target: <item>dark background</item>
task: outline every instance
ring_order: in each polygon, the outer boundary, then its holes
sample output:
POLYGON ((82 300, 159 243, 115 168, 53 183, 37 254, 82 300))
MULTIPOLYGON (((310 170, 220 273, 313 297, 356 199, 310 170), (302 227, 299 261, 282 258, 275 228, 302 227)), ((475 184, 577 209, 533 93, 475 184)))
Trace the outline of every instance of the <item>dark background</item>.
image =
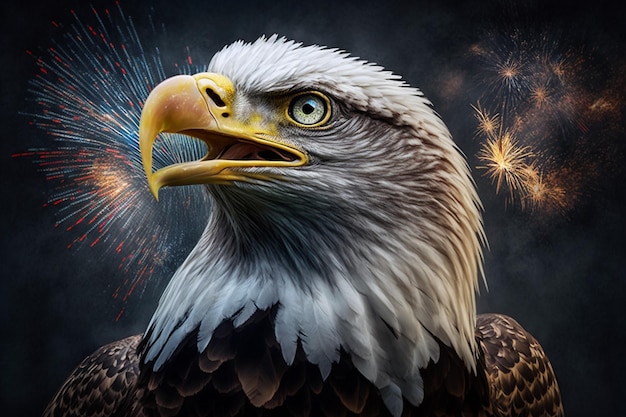
MULTIPOLYGON (((82 358, 104 343, 143 331, 167 280, 163 276, 148 283, 142 296, 134 296, 124 305, 111 297, 112 290, 123 277, 112 256, 102 256, 97 249, 66 250, 67 233, 55 228, 55 210, 42 207, 52 192, 42 173, 27 159, 12 156, 31 148, 55 146, 45 132, 28 124, 29 119, 21 114, 33 105, 26 90, 37 69, 34 58, 24 51, 46 50, 73 20, 70 9, 86 19, 92 14, 86 2, 75 1, 37 2, 2 2, 1 113, 3 130, 0 154, 2 205, 0 321, 0 396, 3 415, 38 416, 61 383, 82 358), (126 312, 115 320, 122 306, 126 312)), ((300 41, 338 47, 401 74, 411 84, 422 89, 445 120, 473 168, 477 165, 476 121, 470 106, 481 96, 481 69, 469 53, 471 46, 512 27, 541 28, 561 44, 573 45, 587 57, 581 71, 589 71, 590 89, 607 77, 624 73, 625 32, 622 13, 608 1, 571 2, 437 1, 395 2, 373 1, 335 4, 326 0, 305 2, 187 2, 183 1, 121 2, 125 14, 132 17, 140 35, 148 23, 148 14, 166 26, 168 35, 156 40, 162 47, 166 65, 170 56, 183 61, 189 47, 196 63, 209 60, 212 54, 224 45, 240 38, 250 40, 275 32, 300 41)), ((485 225, 490 247, 484 256, 489 290, 481 289, 478 310, 501 312, 513 316, 539 339, 555 367, 568 416, 625 415, 624 353, 626 325, 622 306, 626 295, 626 268, 624 264, 624 160, 623 101, 619 101, 621 118, 599 141, 584 144, 589 147, 602 146, 602 158, 574 204, 564 213, 522 210, 495 193, 494 185, 475 168, 474 174, 485 209, 485 225)), ((164 269, 167 273, 181 261, 180 256, 167 260, 164 269)), ((91 3, 100 11, 114 2, 95 1, 91 3)), ((624 97, 624 83, 619 83, 614 97, 624 97)), ((591 176, 582 164, 580 178, 591 176)))

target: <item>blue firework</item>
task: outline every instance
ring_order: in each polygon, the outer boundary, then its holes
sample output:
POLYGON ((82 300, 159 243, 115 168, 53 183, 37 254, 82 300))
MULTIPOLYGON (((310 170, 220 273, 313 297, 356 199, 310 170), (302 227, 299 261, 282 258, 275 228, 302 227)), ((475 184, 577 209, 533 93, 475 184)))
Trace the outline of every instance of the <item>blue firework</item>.
MULTIPOLYGON (((209 207, 206 197, 194 187, 175 188, 164 194, 158 204, 149 192, 143 171, 138 145, 138 128, 143 101, 154 86, 167 77, 158 46, 144 47, 133 22, 117 4, 115 9, 100 13, 93 8, 93 23, 83 21, 73 12, 74 22, 64 30, 64 35, 38 56, 29 52, 36 60, 38 71, 30 83, 28 94, 31 110, 25 113, 34 125, 51 137, 50 145, 42 149, 31 149, 18 155, 32 158, 51 185, 49 198, 45 205, 52 208, 57 216, 56 226, 67 231, 67 247, 75 250, 98 245, 100 254, 119 256, 120 283, 112 294, 124 301, 139 288, 143 290, 147 278, 167 273, 167 268, 161 268, 167 258, 182 256, 172 251, 198 236, 206 223, 209 207), (179 230, 186 230, 186 235, 179 234, 179 230)), ((171 134, 163 138, 153 153, 156 167, 203 157, 206 151, 205 144, 171 134)), ((181 73, 198 72, 203 68, 193 67, 188 55, 181 66, 173 65, 181 73)), ((151 24, 153 33, 147 34, 146 39, 155 38, 156 31, 151 24)))

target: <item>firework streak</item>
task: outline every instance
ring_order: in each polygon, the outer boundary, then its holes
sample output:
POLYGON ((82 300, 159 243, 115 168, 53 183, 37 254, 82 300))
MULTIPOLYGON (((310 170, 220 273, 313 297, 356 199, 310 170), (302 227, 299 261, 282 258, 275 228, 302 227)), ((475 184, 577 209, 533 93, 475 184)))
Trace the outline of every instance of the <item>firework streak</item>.
MULTIPOLYGON (((157 47, 145 51, 131 19, 127 18, 118 6, 113 12, 106 10, 101 14, 93 10, 94 24, 85 23, 74 13, 75 22, 67 30, 63 39, 38 57, 34 55, 39 71, 30 84, 29 96, 37 110, 26 114, 33 124, 54 138, 49 148, 35 149, 16 155, 32 157, 51 185, 52 192, 46 206, 54 207, 58 219, 56 226, 71 232, 67 248, 98 247, 101 254, 114 254, 120 258, 119 268, 124 281, 112 294, 124 301, 139 287, 143 289, 147 278, 155 275, 166 258, 181 255, 172 253, 185 239, 196 238, 205 224, 208 214, 208 200, 197 188, 185 187, 169 190, 157 205, 149 191, 143 170, 138 145, 138 127, 143 101, 158 82, 166 78, 157 47)), ((177 162, 199 159, 207 152, 204 144, 178 135, 165 135, 154 150, 154 157, 157 168, 177 162)), ((192 69, 189 57, 179 72, 201 71, 200 67, 192 69)))

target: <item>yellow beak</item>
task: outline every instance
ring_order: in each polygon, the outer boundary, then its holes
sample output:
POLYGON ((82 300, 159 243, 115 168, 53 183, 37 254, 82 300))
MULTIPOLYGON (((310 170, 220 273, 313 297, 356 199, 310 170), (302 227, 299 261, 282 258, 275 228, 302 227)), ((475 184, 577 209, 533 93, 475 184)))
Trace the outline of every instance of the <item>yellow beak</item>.
POLYGON ((232 82, 224 75, 213 73, 200 73, 193 76, 181 75, 170 78, 155 87, 146 100, 141 117, 139 129, 139 141, 143 164, 151 192, 158 200, 158 190, 165 186, 186 185, 208 183, 229 183, 252 176, 232 168, 260 167, 294 167, 304 165, 307 161, 306 155, 301 151, 278 141, 275 128, 254 119, 245 121, 240 119, 236 113, 234 103, 236 92, 232 82), (208 152, 202 160, 174 164, 153 172, 152 155, 154 143, 161 132, 178 133, 198 138, 207 144, 208 152))

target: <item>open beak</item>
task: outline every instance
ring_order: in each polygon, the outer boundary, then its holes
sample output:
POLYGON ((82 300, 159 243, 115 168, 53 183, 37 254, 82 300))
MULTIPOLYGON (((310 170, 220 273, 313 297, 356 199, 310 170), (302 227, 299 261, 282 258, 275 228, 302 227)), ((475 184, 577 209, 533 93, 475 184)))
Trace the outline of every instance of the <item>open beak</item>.
POLYGON ((243 121, 239 119, 234 107, 235 89, 231 81, 223 75, 214 73, 200 73, 193 76, 183 75, 171 77, 155 87, 146 100, 142 112, 139 129, 139 141, 143 164, 151 192, 158 200, 158 190, 165 186, 185 185, 209 183, 228 183, 238 180, 245 180, 246 174, 233 168, 259 167, 294 167, 304 165, 307 161, 307 157, 302 151, 277 141, 276 129, 253 121, 243 121), (152 154, 155 141, 161 132, 177 133, 198 138, 207 144, 209 152, 200 160, 174 164, 153 172, 152 154))

